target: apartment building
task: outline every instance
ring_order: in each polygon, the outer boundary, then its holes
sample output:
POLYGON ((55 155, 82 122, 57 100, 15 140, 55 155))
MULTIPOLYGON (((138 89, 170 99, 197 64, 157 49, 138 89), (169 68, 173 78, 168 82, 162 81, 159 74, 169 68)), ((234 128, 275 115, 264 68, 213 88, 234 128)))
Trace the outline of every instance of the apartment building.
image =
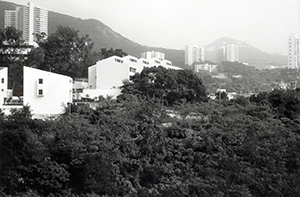
POLYGON ((143 71, 144 68, 157 67, 161 66, 167 69, 175 69, 179 70, 180 68, 172 65, 171 61, 165 59, 153 58, 148 59, 144 58, 138 58, 129 55, 124 57, 113 56, 102 60, 97 62, 96 65, 90 66, 88 69, 88 89, 83 89, 82 97, 87 97, 94 98, 100 95, 105 97, 106 95, 115 96, 120 93, 120 88, 123 84, 123 80, 130 80, 132 76, 143 71))
POLYGON ((217 58, 217 62, 227 61, 232 62, 240 61, 239 60, 239 47, 237 45, 231 44, 227 44, 217 49, 216 54, 217 58))
POLYGON ((21 108, 26 105, 30 106, 31 111, 33 115, 33 118, 44 118, 57 115, 63 113, 68 103, 72 103, 72 85, 73 83, 72 78, 62 75, 24 66, 23 69, 23 97, 16 97, 8 94, 10 92, 7 88, 7 83, 8 77, 7 72, 7 68, 0 69, 0 82, 5 82, 0 84, 1 91, 0 94, 0 108, 7 114, 9 114, 12 108, 21 108))
POLYGON ((156 58, 161 60, 165 60, 165 54, 161 52, 155 51, 147 51, 149 52, 145 52, 141 54, 141 58, 149 59, 156 58))
POLYGON ((14 10, 5 10, 5 28, 9 26, 13 26, 14 27, 18 30, 22 31, 22 37, 24 41, 30 44, 32 44, 35 40, 35 34, 42 33, 42 32, 48 35, 48 11, 45 9, 38 7, 34 6, 34 4, 30 2, 28 4, 20 7, 16 7, 16 9, 14 10))
POLYGON ((296 34, 293 34, 288 37, 288 68, 299 68, 299 39, 296 34))
POLYGON ((204 63, 205 61, 205 48, 197 45, 186 45, 185 50, 185 64, 190 66, 194 63, 204 63))

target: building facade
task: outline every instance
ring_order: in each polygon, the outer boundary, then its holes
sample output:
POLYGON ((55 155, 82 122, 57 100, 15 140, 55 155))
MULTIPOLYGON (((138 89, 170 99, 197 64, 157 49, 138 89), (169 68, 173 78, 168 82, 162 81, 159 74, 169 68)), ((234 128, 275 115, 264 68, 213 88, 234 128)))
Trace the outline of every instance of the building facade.
POLYGON ((25 106, 29 106, 34 118, 45 118, 58 115, 64 112, 69 103, 72 103, 72 85, 73 83, 72 78, 62 75, 41 70, 23 66, 23 96, 19 97, 11 95, 11 90, 8 90, 8 73, 7 68, 0 68, 0 108, 6 115, 10 114, 10 110, 14 108, 19 109, 25 106))
POLYGON ((63 113, 65 109, 68 105, 68 103, 72 103, 72 86, 73 82, 71 77, 66 76, 59 74, 28 67, 23 67, 23 105, 28 105, 32 111, 34 117, 46 117, 63 113))
POLYGON ((18 7, 14 10, 5 10, 5 28, 9 26, 13 26, 14 27, 18 30, 22 31, 22 37, 24 41, 31 44, 35 41, 35 34, 44 33, 48 36, 48 11, 44 9, 34 6, 34 4, 30 2, 28 4, 20 7, 18 7))
POLYGON ((298 69, 299 67, 299 39, 296 34, 293 34, 288 37, 288 68, 293 68, 298 69))
POLYGON ((205 48, 197 45, 186 45, 185 50, 185 64, 190 66, 194 63, 204 63, 205 61, 205 48))
POLYGON ((8 68, 6 67, 0 67, 0 107, 2 107, 4 103, 4 99, 7 98, 7 94, 8 80, 8 68))
POLYGON ((165 54, 161 52, 155 51, 147 51, 149 52, 145 52, 141 54, 141 58, 149 59, 156 58, 161 60, 165 60, 165 54))
POLYGON ((103 90, 112 89, 119 89, 123 84, 123 80, 130 80, 131 76, 135 75, 136 73, 140 73, 144 68, 157 67, 161 66, 167 69, 182 69, 172 65, 171 61, 165 59, 163 60, 156 58, 147 59, 143 58, 138 58, 128 55, 129 56, 121 57, 113 56, 102 60, 97 62, 96 65, 90 66, 88 69, 88 88, 91 89, 103 90))
POLYGON ((227 44, 217 49, 216 53, 217 59, 216 57, 217 61, 218 62, 226 61, 233 62, 239 61, 239 47, 237 45, 231 44, 227 44))
POLYGON ((194 66, 194 70, 195 72, 199 72, 200 70, 204 70, 209 72, 213 72, 215 69, 216 71, 217 65, 212 65, 207 63, 205 64, 195 64, 194 66))

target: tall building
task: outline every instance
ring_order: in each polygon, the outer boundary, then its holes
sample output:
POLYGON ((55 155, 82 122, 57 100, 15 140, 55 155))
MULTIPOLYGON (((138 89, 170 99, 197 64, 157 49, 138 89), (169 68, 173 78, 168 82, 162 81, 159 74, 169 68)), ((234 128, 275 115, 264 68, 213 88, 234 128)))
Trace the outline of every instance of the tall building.
POLYGON ((217 57, 217 62, 227 61, 232 62, 239 61, 239 49, 237 45, 232 44, 228 44, 223 46, 218 49, 217 49, 216 53, 217 57))
POLYGON ((288 67, 291 68, 299 68, 299 39, 296 34, 293 34, 289 36, 288 41, 288 67))
POLYGON ((234 62, 239 61, 239 49, 237 45, 231 44, 227 44, 226 47, 226 60, 230 62, 234 62))
POLYGON ((48 11, 44 9, 34 6, 34 4, 30 2, 28 4, 20 7, 16 7, 16 9, 14 10, 5 10, 5 28, 8 26, 13 26, 17 28, 15 29, 22 31, 22 37, 25 42, 32 43, 35 41, 35 34, 44 32, 42 33, 48 34, 48 11))
POLYGON ((190 66, 191 65, 194 63, 204 63, 205 61, 205 48, 197 45, 186 45, 185 50, 185 64, 190 66))

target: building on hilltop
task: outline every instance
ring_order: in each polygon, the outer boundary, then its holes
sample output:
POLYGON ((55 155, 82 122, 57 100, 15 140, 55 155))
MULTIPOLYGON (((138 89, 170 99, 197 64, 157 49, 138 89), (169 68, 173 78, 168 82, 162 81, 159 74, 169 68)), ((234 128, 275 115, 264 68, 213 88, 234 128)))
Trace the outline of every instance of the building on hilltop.
POLYGON ((205 61, 205 48, 197 45, 186 45, 185 50, 185 64, 190 66, 194 63, 204 63, 205 61))
POLYGON ((73 83, 72 78, 63 75, 23 66, 23 96, 19 97, 13 96, 9 94, 10 90, 7 90, 7 83, 8 77, 7 72, 7 68, 0 69, 0 82, 4 81, 4 84, 0 83, 0 86, 2 93, 0 93, 0 107, 5 114, 9 114, 11 109, 16 108, 20 108, 29 105, 34 118, 42 118, 54 116, 63 113, 68 104, 72 102, 72 85, 73 83))
POLYGON ((5 28, 9 26, 13 26, 14 27, 18 30, 22 31, 22 37, 24 41, 30 44, 32 44, 35 40, 35 35, 37 34, 44 33, 48 36, 48 11, 39 7, 34 6, 34 4, 30 2, 28 4, 20 7, 16 7, 16 9, 14 10, 5 10, 5 28))
POLYGON ((288 37, 288 68, 292 68, 297 69, 299 68, 299 39, 296 34, 293 34, 288 37))

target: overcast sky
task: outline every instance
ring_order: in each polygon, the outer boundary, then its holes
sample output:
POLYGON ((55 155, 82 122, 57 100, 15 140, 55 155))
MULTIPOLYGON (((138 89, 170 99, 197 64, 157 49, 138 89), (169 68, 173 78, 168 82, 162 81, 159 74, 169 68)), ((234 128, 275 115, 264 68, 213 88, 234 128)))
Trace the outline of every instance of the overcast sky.
MULTIPOLYGON (((66 14, 84 19, 92 18, 97 19, 125 37, 133 41, 143 45, 168 48, 183 49, 186 44, 191 44, 206 45, 221 37, 228 37, 243 41, 263 51, 270 53, 276 53, 287 54, 287 38, 289 34, 294 33, 300 34, 300 0, 31 0, 37 6, 53 11, 66 14)), ((30 1, 28 0, 5 0, 24 5, 30 1)))

